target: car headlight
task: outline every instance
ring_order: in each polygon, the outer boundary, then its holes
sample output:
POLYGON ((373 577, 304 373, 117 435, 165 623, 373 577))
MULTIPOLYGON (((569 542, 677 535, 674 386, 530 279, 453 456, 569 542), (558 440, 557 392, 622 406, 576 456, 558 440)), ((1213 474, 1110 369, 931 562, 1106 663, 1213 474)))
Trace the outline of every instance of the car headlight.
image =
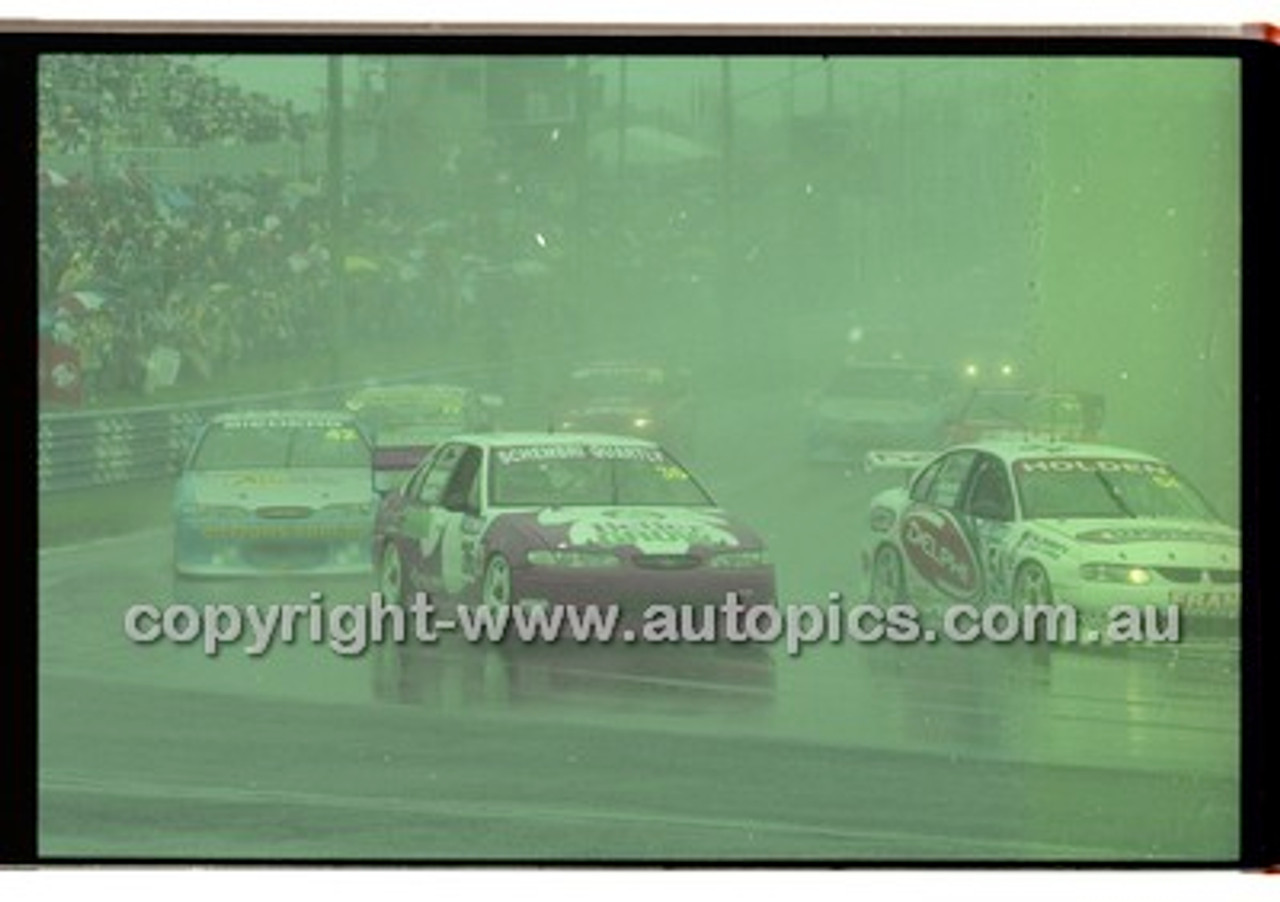
POLYGON ((1152 581, 1152 573, 1150 569, 1124 564, 1102 563, 1088 563, 1081 566, 1080 571, 1082 578, 1088 581, 1144 585, 1152 581))
POLYGON ((713 568, 730 569, 741 569, 766 566, 770 563, 764 549, 722 552, 711 557, 708 564, 713 568))
POLYGON ((528 552, 527 559, 530 564, 538 566, 573 568, 603 568, 616 567, 621 563, 619 558, 611 552, 555 550, 541 549, 528 552))
POLYGON ((632 422, 633 427, 639 429, 645 429, 652 425, 652 419, 648 417, 640 416, 634 418, 632 422))

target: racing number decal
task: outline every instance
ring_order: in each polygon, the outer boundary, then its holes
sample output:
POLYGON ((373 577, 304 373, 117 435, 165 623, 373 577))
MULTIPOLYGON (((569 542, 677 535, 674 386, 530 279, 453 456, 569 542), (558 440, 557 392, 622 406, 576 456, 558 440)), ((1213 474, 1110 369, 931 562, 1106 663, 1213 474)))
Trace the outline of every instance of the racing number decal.
POLYGON ((1005 549, 1005 544, 1009 530, 1008 524, 1001 522, 978 521, 973 528, 975 546, 979 549, 982 563, 982 572, 983 594, 988 601, 999 598, 1006 598, 1009 590, 1008 579, 1008 555, 1005 549))
POLYGON ((461 526, 460 555, 462 576, 465 582, 470 584, 480 577, 480 538, 483 532, 484 522, 481 518, 469 516, 463 519, 461 526))

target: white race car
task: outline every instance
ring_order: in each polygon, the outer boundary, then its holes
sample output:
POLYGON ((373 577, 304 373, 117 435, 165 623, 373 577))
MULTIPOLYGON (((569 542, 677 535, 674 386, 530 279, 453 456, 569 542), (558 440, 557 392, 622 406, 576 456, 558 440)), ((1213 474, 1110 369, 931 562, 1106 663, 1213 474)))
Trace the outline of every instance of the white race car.
POLYGON ((1081 631, 1105 625, 1107 612, 1115 606, 1178 606, 1183 639, 1228 639, 1237 636, 1241 598, 1240 533, 1217 515, 1204 497, 1166 462, 1145 454, 1108 445, 985 442, 957 446, 923 458, 909 453, 871 452, 867 467, 912 467, 914 471, 906 485, 879 492, 870 504, 871 543, 864 555, 871 601, 884 605, 907 601, 927 609, 949 604, 1070 605, 1076 610, 1081 631))
POLYGON ((321 410, 277 410, 218 414, 202 428, 176 484, 174 503, 174 568, 176 577, 235 577, 294 574, 318 575, 361 575, 370 573, 369 541, 377 505, 372 483, 370 440, 350 413, 321 410))

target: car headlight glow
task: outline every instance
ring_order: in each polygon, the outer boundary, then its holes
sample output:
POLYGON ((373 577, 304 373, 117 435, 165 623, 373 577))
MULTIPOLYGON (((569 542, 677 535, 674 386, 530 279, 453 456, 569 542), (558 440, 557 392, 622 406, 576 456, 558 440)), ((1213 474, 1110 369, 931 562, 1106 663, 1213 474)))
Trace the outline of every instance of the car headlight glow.
POLYGON ((741 569, 766 566, 770 563, 764 549, 722 552, 712 556, 709 560, 709 565, 714 568, 727 569, 741 569))
POLYGON ((644 429, 648 427, 652 424, 652 420, 648 417, 641 416, 634 418, 632 424, 634 428, 640 429, 644 429))
POLYGON ((539 549, 528 552, 527 559, 530 564, 537 566, 559 567, 580 569, 585 568, 607 568, 617 566, 622 562, 613 552, 559 550, 539 549))
POLYGON ((1089 581, 1119 583, 1134 585, 1146 585, 1152 581, 1152 572, 1146 568, 1124 564, 1102 563, 1088 563, 1081 566, 1080 571, 1082 578, 1089 581))
POLYGON ((979 372, 979 367, 975 364, 971 363, 964 366, 963 371, 965 376, 972 377, 976 377, 979 372))

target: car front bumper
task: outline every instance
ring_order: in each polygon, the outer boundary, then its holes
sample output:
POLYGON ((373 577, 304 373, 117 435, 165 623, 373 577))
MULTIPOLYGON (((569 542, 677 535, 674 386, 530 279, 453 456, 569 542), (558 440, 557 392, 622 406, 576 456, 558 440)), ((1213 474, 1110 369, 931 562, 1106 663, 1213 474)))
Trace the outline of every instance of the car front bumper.
POLYGON ((258 576, 275 574, 302 573, 313 575, 358 575, 371 573, 371 523, 367 520, 338 520, 301 523, 260 522, 203 522, 179 521, 175 528, 174 545, 174 570, 177 575, 195 577, 258 576))

